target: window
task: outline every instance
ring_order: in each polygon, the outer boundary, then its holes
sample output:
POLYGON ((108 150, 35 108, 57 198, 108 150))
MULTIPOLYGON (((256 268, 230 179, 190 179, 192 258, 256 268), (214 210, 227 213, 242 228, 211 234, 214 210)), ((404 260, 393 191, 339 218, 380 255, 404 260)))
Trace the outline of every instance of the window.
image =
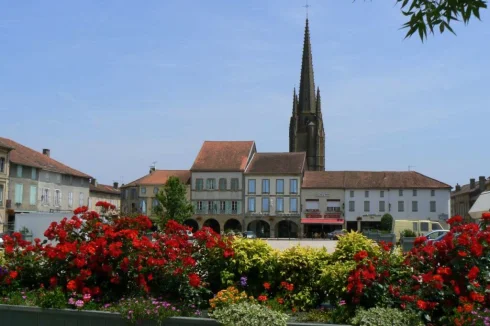
POLYGON ((290 198, 290 212, 298 212, 297 198, 290 198))
POLYGON ((61 205, 61 191, 57 189, 55 191, 54 206, 56 207, 60 207, 61 205))
POLYGON ((42 198, 41 198, 43 206, 44 205, 49 205, 50 201, 50 194, 49 189, 46 188, 42 190, 42 198))
POLYGON ((239 188, 239 182, 238 178, 232 178, 231 181, 231 190, 233 191, 237 191, 239 188))
POLYGON ((379 201, 379 211, 381 212, 385 212, 385 201, 379 201))
POLYGON ((199 191, 202 191, 203 189, 203 179, 199 179, 201 178, 197 179, 196 180, 195 189, 199 191))
POLYGON ((213 206, 213 202, 212 201, 208 201, 208 213, 210 213, 214 212, 213 206))
POLYGON ((215 190, 216 188, 216 180, 214 178, 210 178, 206 180, 206 189, 209 190, 215 190))
POLYGON ((142 213, 145 214, 146 212, 146 201, 145 199, 141 199, 140 204, 140 208, 142 213))
POLYGON ((276 193, 279 194, 283 194, 284 192, 284 180, 282 179, 277 179, 276 182, 276 193))
POLYGON ((327 212, 340 212, 340 200, 327 200, 327 212))
POLYGON ((399 191, 399 196, 403 196, 403 191, 401 188, 399 191))
POLYGON ((353 198, 354 196, 354 191, 351 190, 350 193, 350 198, 353 198))
POLYGON ((79 206, 84 206, 84 193, 81 193, 80 191, 79 196, 79 206))
POLYGON ((298 180, 296 179, 291 179, 290 182, 290 193, 293 194, 297 194, 298 192, 298 180))
POLYGON ((413 222, 413 230, 414 232, 418 232, 418 223, 417 222, 413 222))
POLYGON ((250 212, 254 212, 255 210, 255 197, 249 197, 248 200, 248 211, 250 212))
POLYGON ((369 191, 365 191, 365 198, 369 198, 369 191))
POLYGON ((262 182, 262 194, 269 194, 270 192, 270 180, 268 179, 263 179, 262 182))
POLYGON ((36 168, 31 168, 31 178, 32 180, 36 180, 37 178, 37 172, 36 168))
POLYGON ((416 201, 412 201, 412 212, 418 212, 418 202, 416 201))
POLYGON ((413 195, 414 197, 417 196, 417 189, 413 189, 413 195))
POLYGON ((430 212, 436 212, 436 201, 430 201, 430 212))
POLYGON ((248 193, 253 194, 257 193, 256 192, 256 180, 254 179, 249 179, 248 182, 248 193))
POLYGON ((236 201, 232 201, 232 213, 235 214, 237 213, 238 207, 238 202, 236 201))
POLYGON ((223 214, 225 213, 226 207, 226 202, 224 201, 220 201, 220 213, 223 214))
POLYGON ((30 185, 30 200, 29 204, 32 205, 36 205, 37 201, 37 188, 38 187, 30 185))
POLYGON ((349 201, 349 210, 350 212, 354 212, 355 210, 355 201, 349 201))
POLYGON ((203 209, 203 203, 202 201, 198 201, 197 204, 197 209, 198 211, 202 211, 203 209))
POLYGON ((20 177, 18 178, 22 177, 22 172, 23 168, 22 165, 18 165, 17 168, 17 177, 20 177))
POLYGON ((370 202, 368 201, 364 201, 364 212, 370 212, 370 202))
POLYGON ((380 191, 380 197, 383 198, 384 198, 384 191, 380 191))
POLYGON ((22 203, 23 199, 23 184, 16 184, 15 187, 15 203, 22 203))
MULTIPOLYGON (((68 197, 68 207, 71 207, 69 208, 73 207, 73 192, 69 192, 68 197)), ((125 194, 127 190, 125 190, 124 192, 125 194)))
POLYGON ((88 197, 88 205, 87 205, 90 209, 92 206, 92 198, 90 197, 88 197))
POLYGON ((435 222, 432 222, 431 225, 432 225, 432 229, 433 231, 436 230, 442 230, 442 228, 439 223, 435 222))
POLYGON ((432 197, 435 196, 435 190, 431 190, 431 195, 432 197))
POLYGON ((155 198, 152 200, 152 208, 157 208, 159 205, 159 200, 155 198))
POLYGON ((131 190, 131 199, 136 199, 136 190, 137 189, 133 188, 131 190))
POLYGON ((420 225, 420 231, 423 232, 428 232, 429 230, 429 222, 421 222, 420 225))
POLYGON ((269 197, 263 197, 262 200, 262 212, 269 212, 269 197))
POLYGON ((318 199, 316 200, 306 200, 306 211, 308 212, 315 211, 319 211, 319 201, 318 199))
POLYGON ((403 212, 404 210, 404 202, 402 201, 398 201, 398 212, 403 212))
POLYGON ((3 199, 4 195, 3 194, 4 190, 4 186, 2 185, 0 185, 0 207, 4 206, 3 205, 3 199))
MULTIPOLYGON (((81 178, 81 186, 84 186, 85 182, 85 179, 81 178)), ((49 180, 49 175, 48 178, 49 180)))
POLYGON ((59 185, 61 182, 61 174, 56 174, 56 181, 59 185))
POLYGON ((146 187, 141 187, 141 194, 146 194, 146 187))
POLYGON ((158 195, 159 189, 158 187, 154 187, 153 192, 156 196, 157 193, 158 195))
MULTIPOLYGON (((50 180, 49 172, 45 171, 45 181, 49 181, 49 178, 50 180)), ((83 182, 83 179, 82 180, 83 182)))
MULTIPOLYGON (((4 157, 0 157, 0 172, 6 172, 4 171, 5 169, 5 159, 4 157)), ((3 190, 3 187, 2 188, 3 190)))
POLYGON ((279 212, 283 212, 284 210, 284 198, 280 197, 279 196, 276 200, 276 211, 279 212))
POLYGON ((220 178, 219 181, 219 190, 226 190, 227 186, 227 182, 226 178, 220 178))

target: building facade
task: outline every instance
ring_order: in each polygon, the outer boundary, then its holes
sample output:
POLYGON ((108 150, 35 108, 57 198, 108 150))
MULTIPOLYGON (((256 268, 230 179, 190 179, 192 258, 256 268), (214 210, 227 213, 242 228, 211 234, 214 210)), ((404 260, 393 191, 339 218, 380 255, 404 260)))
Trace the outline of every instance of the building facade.
POLYGON ((9 171, 10 153, 13 149, 11 146, 0 141, 0 233, 3 229, 3 224, 8 222, 8 218, 7 207, 8 202, 7 201, 9 190, 9 171))
POLYGON ((138 213, 147 215, 153 219, 153 208, 159 205, 156 195, 164 186, 169 178, 173 176, 178 177, 181 182, 186 186, 187 192, 187 198, 190 202, 190 170, 158 170, 151 168, 148 174, 141 178, 127 184, 121 186, 121 212, 124 214, 129 214, 138 213))
POLYGON ((321 107, 321 103, 320 90, 315 88, 313 69, 311 45, 310 38, 309 23, 307 18, 306 23, 303 48, 299 95, 297 95, 295 89, 293 95, 293 105, 289 131, 289 152, 306 152, 308 170, 317 171, 325 171, 325 135, 321 107))
POLYGON ((455 190, 451 194, 451 215, 459 215, 463 217, 468 220, 472 219, 469 214, 469 211, 478 198, 481 193, 487 190, 490 190, 490 178, 487 179, 485 176, 480 176, 477 181, 475 178, 471 178, 469 183, 462 186, 458 184, 455 186, 455 190))
POLYGON ((108 185, 100 184, 95 179, 91 179, 89 187, 89 191, 88 208, 99 213, 101 212, 101 207, 96 206, 97 202, 102 201, 107 202, 115 206, 116 206, 116 211, 120 211, 121 201, 121 192, 119 188, 118 182, 114 182, 112 186, 108 185))
POLYGON ((400 172, 342 171, 327 171, 325 172, 311 172, 305 173, 305 180, 303 184, 303 196, 305 217, 310 217, 309 223, 314 224, 314 217, 317 210, 319 218, 328 218, 324 214, 329 212, 333 215, 340 213, 340 219, 344 219, 343 224, 334 220, 328 221, 318 219, 318 223, 330 224, 329 228, 332 229, 341 224, 349 230, 358 230, 374 228, 379 228, 382 215, 389 213, 394 219, 429 220, 444 222, 448 219, 450 211, 450 186, 414 171, 400 172), (315 201, 313 193, 305 192, 305 189, 314 189, 321 198, 315 201), (339 199, 343 194, 343 198, 339 199))
POLYGON ((209 227, 218 233, 230 230, 235 231, 242 231, 244 227, 244 173, 252 157, 256 152, 255 142, 251 141, 205 141, 198 154, 191 169, 191 201, 194 207, 195 214, 189 222, 194 228, 209 227))
POLYGON ((55 212, 72 211, 74 208, 87 205, 89 196, 89 181, 91 177, 86 174, 65 165, 51 158, 49 149, 44 149, 41 153, 6 138, 0 138, 1 141, 14 148, 10 154, 9 188, 8 197, 11 207, 16 213, 29 212, 55 212))
POLYGON ((248 231, 254 231, 258 237, 297 238, 302 233, 300 218, 301 183, 306 165, 306 153, 255 153, 245 172, 245 212, 244 225, 248 231))

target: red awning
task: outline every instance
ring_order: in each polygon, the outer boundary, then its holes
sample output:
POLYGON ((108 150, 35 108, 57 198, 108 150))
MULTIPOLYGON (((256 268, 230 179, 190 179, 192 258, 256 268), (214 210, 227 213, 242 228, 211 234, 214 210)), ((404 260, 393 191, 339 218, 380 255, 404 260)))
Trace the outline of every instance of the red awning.
POLYGON ((302 218, 301 221, 302 224, 326 224, 341 225, 345 222, 344 221, 343 219, 330 218, 302 218))

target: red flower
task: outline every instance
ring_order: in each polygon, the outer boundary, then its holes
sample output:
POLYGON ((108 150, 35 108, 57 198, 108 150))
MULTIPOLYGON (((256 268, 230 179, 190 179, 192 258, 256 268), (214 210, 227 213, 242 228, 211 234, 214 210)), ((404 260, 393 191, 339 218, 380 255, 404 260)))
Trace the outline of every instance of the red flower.
POLYGON ((262 295, 258 296, 257 300, 261 302, 263 302, 267 301, 267 296, 265 295, 262 295))
POLYGON ((265 289, 266 290, 270 290, 270 283, 266 282, 263 284, 263 285, 265 289))
POLYGON ((482 215, 482 220, 489 221, 490 221, 490 212, 484 212, 482 215))
POLYGON ((480 271, 478 267, 476 266, 475 266, 471 268, 468 274, 468 279, 471 281, 477 278, 478 275, 480 271))
POLYGON ((50 278, 50 285, 53 289, 54 288, 57 286, 57 278, 54 276, 50 278))
POLYGON ((9 274, 12 279, 16 279, 18 275, 18 272, 16 271, 11 271, 10 274, 9 274))
POLYGON ((418 300, 417 303, 418 308, 422 310, 426 310, 428 309, 428 305, 427 302, 426 302, 422 300, 418 300))
POLYGON ((462 250, 458 251, 458 255, 462 257, 466 257, 467 255, 468 254, 464 251, 460 251, 462 250))
POLYGON ((223 254, 224 258, 233 257, 234 255, 234 251, 231 249, 225 249, 223 254))
POLYGON ((284 305, 284 299, 282 298, 278 298, 276 299, 278 303, 282 305, 283 303, 284 305))
POLYGON ((188 275, 189 280, 189 284, 193 287, 199 287, 201 281, 200 277, 196 274, 194 273, 192 273, 188 275))
POLYGON ((485 300, 485 296, 483 294, 475 292, 471 292, 470 295, 471 300, 477 302, 481 302, 482 304, 485 300))
POLYGON ((452 272, 450 268, 448 267, 439 267, 437 271, 438 274, 443 275, 448 275, 448 276, 452 274, 452 272))
POLYGON ((74 280, 70 280, 67 285, 67 289, 70 291, 75 291, 77 289, 77 285, 75 281, 74 280))
POLYGON ((367 251, 363 250, 360 251, 354 255, 354 259, 357 261, 360 261, 368 257, 368 255, 367 251))
POLYGON ((458 216, 454 216, 449 219, 448 219, 447 223, 451 225, 456 225, 462 223, 463 219, 461 216, 457 215, 458 216))

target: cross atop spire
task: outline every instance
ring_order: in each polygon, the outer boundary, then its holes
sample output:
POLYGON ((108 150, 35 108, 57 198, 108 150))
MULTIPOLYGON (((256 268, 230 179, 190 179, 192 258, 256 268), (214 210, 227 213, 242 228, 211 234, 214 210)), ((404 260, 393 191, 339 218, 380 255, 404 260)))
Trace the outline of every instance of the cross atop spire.
POLYGON ((300 81, 299 94, 299 111, 308 112, 315 112, 315 90, 313 70, 312 55, 311 48, 309 26, 309 22, 306 18, 306 24, 305 29, 303 50, 302 59, 302 64, 300 81))
POLYGON ((308 20, 308 10, 309 12, 308 8, 311 7, 308 3, 308 0, 306 0, 306 2, 305 6, 303 6, 306 10, 306 17, 308 20))

